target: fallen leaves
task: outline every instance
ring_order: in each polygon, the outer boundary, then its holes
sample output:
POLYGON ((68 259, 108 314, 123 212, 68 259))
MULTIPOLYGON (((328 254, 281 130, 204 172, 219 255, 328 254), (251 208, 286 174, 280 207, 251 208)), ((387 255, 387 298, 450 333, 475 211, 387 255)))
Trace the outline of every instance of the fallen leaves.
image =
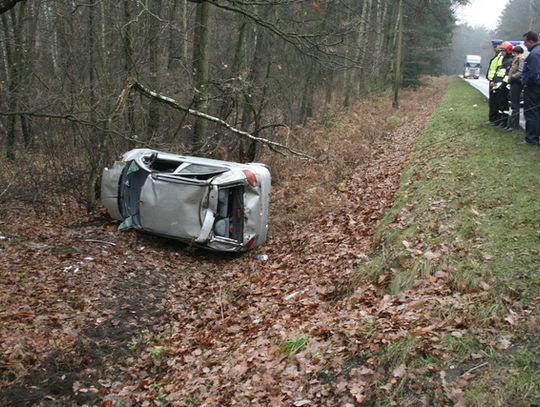
MULTIPOLYGON (((379 288, 368 283, 341 294, 354 268, 365 261, 372 248, 374 231, 393 198, 407 156, 430 111, 406 121, 397 133, 385 135, 387 144, 370 159, 337 181, 321 207, 315 198, 305 202, 293 200, 295 179, 286 179, 274 192, 282 204, 271 216, 285 218, 288 212, 309 205, 315 215, 274 232, 266 245, 264 262, 252 253, 236 258, 178 249, 176 244, 157 238, 134 234, 117 235, 113 224, 105 222, 83 227, 76 218, 62 223, 43 223, 38 219, 23 226, 11 226, 2 234, 21 237, 4 241, 0 265, 10 271, 0 296, 4 311, 0 311, 2 340, 0 347, 8 362, 0 367, 12 372, 17 381, 32 367, 44 364, 51 351, 59 349, 74 355, 67 367, 79 372, 71 381, 70 393, 89 395, 97 389, 104 405, 153 405, 162 397, 174 405, 333 405, 356 406, 376 399, 376 382, 387 392, 413 381, 415 372, 407 360, 383 366, 377 355, 394 343, 411 338, 422 353, 436 352, 441 333, 448 329, 457 339, 463 336, 463 327, 457 328, 458 322, 446 320, 433 311, 442 304, 463 310, 463 298, 454 297, 448 287, 450 269, 441 266, 426 279, 419 279, 412 289, 397 295, 381 294, 379 288), (93 358, 92 349, 104 353, 93 358), (10 331, 16 322, 17 337, 10 331)), ((429 247, 420 241, 403 241, 402 267, 411 266, 411 258, 438 265, 448 249, 442 245, 429 247)), ((407 205, 394 217, 398 225, 404 226, 415 205, 407 205)), ((448 386, 448 396, 460 402, 462 394, 448 386)), ((445 207, 445 201, 430 202, 433 208, 445 207)), ((509 325, 518 320, 509 315, 509 325)), ((327 155, 337 154, 329 149, 327 155)))
POLYGON ((438 260, 441 256, 441 252, 434 252, 430 250, 427 250, 423 255, 425 258, 431 261, 433 261, 438 260))
POLYGON ((506 320, 510 325, 514 327, 517 326, 518 322, 518 319, 515 313, 512 312, 512 313, 505 318, 505 322, 506 320))
MULTIPOLYGON (((169 331, 168 341, 175 350, 175 362, 155 379, 176 387, 175 398, 181 393, 187 398, 203 385, 204 389, 196 398, 199 404, 230 404, 244 399, 252 404, 280 404, 317 405, 323 403, 359 405, 373 397, 373 381, 376 374, 375 360, 364 366, 345 368, 353 352, 375 352, 415 331, 428 341, 435 337, 434 326, 418 313, 419 293, 401 298, 393 296, 378 297, 377 288, 367 285, 333 303, 327 301, 328 294, 339 291, 356 265, 365 260, 372 244, 371 235, 399 183, 400 170, 422 120, 410 121, 410 130, 405 130, 379 158, 369 163, 349 177, 332 194, 333 200, 339 204, 311 219, 310 223, 294 225, 284 234, 274 235, 265 247, 267 262, 244 258, 226 263, 220 261, 211 272, 220 278, 209 277, 205 279, 205 287, 190 287, 190 296, 184 295, 169 302, 169 313, 179 322, 162 328, 162 332, 169 331), (376 324, 378 335, 371 335, 367 324, 376 324), (227 300, 214 300, 221 292, 227 295, 227 300), (193 349, 201 350, 194 356, 193 349)), ((417 248, 411 244, 409 248, 436 261, 441 248, 417 248)), ((423 304, 434 303, 440 287, 431 286, 422 288, 429 297, 423 304)), ((133 370, 137 372, 150 371, 151 367, 146 358, 138 361, 133 370)), ((128 400, 138 403, 147 399, 146 393, 136 392, 128 400)), ((126 395, 124 389, 129 383, 112 388, 113 394, 126 395)), ((404 365, 395 369, 397 379, 407 374, 404 365)))

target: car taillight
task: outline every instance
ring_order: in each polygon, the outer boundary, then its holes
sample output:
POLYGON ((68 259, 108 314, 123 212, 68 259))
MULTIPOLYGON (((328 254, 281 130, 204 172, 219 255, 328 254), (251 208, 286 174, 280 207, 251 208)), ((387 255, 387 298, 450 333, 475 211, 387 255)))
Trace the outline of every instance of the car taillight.
POLYGON ((257 185, 257 179, 254 173, 248 170, 243 170, 244 173, 248 182, 252 187, 256 187, 257 185))
POLYGON ((245 246, 246 249, 249 250, 252 248, 254 243, 255 243, 256 239, 256 237, 254 237, 248 241, 245 246))

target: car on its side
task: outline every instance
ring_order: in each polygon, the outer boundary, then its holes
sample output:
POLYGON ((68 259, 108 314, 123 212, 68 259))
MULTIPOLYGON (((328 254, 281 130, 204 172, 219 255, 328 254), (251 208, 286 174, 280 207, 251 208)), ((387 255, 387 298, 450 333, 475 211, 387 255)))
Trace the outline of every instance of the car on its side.
POLYGON ((101 201, 112 217, 120 221, 119 230, 132 228, 194 244, 213 250, 234 252, 250 250, 263 244, 267 238, 269 202, 271 183, 270 172, 264 164, 254 163, 244 164, 161 152, 150 149, 134 149, 124 154, 121 161, 115 162, 113 166, 103 170, 101 188, 101 201))

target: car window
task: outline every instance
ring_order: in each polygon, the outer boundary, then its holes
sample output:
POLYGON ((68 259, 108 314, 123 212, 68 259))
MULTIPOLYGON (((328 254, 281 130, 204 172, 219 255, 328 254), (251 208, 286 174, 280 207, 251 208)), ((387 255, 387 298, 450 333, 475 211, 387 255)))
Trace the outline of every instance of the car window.
POLYGON ((187 175, 218 174, 227 171, 227 168, 206 165, 198 164, 190 164, 179 169, 178 174, 187 175))
POLYGON ((149 168, 152 170, 160 172, 166 172, 171 173, 175 171, 179 166, 181 164, 180 162, 160 159, 155 159, 149 163, 149 168))

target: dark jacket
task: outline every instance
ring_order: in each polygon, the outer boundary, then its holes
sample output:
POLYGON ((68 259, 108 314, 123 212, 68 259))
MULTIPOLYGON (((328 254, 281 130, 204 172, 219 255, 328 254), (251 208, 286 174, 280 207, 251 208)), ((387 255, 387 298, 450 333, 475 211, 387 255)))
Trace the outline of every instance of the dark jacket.
POLYGON ((540 43, 536 43, 531 50, 525 61, 523 72, 521 80, 524 85, 528 87, 540 86, 540 43))

